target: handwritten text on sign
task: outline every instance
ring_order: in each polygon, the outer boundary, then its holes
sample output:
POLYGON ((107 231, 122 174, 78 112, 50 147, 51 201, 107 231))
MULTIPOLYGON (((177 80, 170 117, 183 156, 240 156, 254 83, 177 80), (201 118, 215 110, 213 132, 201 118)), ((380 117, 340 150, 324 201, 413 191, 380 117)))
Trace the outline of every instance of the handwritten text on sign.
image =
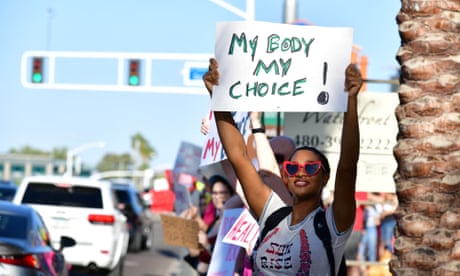
POLYGON ((224 237, 223 242, 237 245, 245 248, 247 252, 251 252, 252 248, 253 248, 258 237, 259 231, 259 226, 257 222, 249 212, 246 208, 244 210, 224 237))
POLYGON ((345 111, 347 98, 344 89, 345 70, 350 61, 352 45, 352 28, 305 26, 260 22, 222 22, 217 24, 215 51, 215 55, 219 65, 220 78, 219 85, 215 86, 212 99, 212 109, 227 111, 345 111))
MULTIPOLYGON (((202 149, 200 166, 204 166, 216 163, 221 161, 227 159, 227 157, 221 143, 218 133, 213 114, 211 111, 209 114, 209 131, 206 137, 204 145, 202 149)), ((245 139, 246 141, 250 132, 249 123, 249 112, 233 112, 232 115, 235 123, 245 139)))

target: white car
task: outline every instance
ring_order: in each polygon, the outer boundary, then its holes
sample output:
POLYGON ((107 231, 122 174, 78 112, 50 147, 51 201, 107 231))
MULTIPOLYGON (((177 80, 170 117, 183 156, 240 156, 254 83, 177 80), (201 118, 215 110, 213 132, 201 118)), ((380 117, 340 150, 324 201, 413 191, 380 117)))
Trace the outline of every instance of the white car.
POLYGON ((122 274, 124 257, 127 253, 129 237, 126 218, 117 207, 118 203, 113 193, 109 182, 80 177, 54 176, 31 176, 23 179, 13 199, 13 203, 30 205, 39 212, 48 227, 51 237, 52 243, 58 245, 60 236, 69 236, 76 241, 75 247, 67 248, 64 253, 67 262, 77 267, 106 272, 117 270, 122 274))

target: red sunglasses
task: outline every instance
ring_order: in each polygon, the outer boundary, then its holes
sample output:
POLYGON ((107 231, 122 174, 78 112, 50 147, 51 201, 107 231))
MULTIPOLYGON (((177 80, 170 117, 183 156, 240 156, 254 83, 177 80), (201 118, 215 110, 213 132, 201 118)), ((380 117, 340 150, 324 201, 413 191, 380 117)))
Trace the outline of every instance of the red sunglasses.
POLYGON ((306 162, 303 164, 301 164, 297 162, 288 161, 284 161, 283 164, 283 168, 285 172, 288 176, 296 176, 299 172, 301 168, 303 168, 307 176, 313 176, 319 173, 320 169, 321 169, 322 165, 321 161, 316 161, 306 162))

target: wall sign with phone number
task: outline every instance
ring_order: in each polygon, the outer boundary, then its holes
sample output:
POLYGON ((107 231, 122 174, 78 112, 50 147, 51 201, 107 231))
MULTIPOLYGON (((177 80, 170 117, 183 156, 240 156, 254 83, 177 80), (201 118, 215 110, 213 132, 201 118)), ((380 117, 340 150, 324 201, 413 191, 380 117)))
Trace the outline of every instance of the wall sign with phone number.
MULTIPOLYGON (((361 154, 382 155, 393 156, 393 148, 396 142, 398 127, 394 111, 398 104, 399 100, 397 93, 381 93, 367 92, 365 93, 360 93, 358 101, 358 116, 360 131, 360 140, 361 154)), ((284 134, 294 139, 298 146, 302 145, 315 147, 330 153, 338 153, 340 150, 340 141, 342 133, 343 113, 339 112, 305 112, 301 113, 291 112, 284 113, 284 134)))
MULTIPOLYGON (((332 149, 337 150, 340 146, 340 137, 335 136, 331 136, 309 135, 301 135, 299 134, 294 137, 297 146, 308 146, 326 150, 332 149)), ((392 150, 394 143, 391 139, 385 138, 374 138, 367 137, 361 138, 360 145, 361 149, 365 149, 371 151, 387 151, 392 150)))

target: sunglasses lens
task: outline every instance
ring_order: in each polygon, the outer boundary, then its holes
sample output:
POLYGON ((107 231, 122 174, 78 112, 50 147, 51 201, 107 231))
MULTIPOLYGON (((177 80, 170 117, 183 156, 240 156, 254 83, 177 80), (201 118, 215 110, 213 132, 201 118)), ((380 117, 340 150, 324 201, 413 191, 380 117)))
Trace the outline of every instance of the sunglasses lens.
POLYGON ((316 174, 319 170, 321 165, 320 163, 314 163, 312 164, 306 164, 305 169, 306 173, 311 176, 316 174))
POLYGON ((290 164, 286 164, 285 168, 288 175, 294 175, 298 172, 299 168, 299 165, 294 163, 288 163, 290 164))

